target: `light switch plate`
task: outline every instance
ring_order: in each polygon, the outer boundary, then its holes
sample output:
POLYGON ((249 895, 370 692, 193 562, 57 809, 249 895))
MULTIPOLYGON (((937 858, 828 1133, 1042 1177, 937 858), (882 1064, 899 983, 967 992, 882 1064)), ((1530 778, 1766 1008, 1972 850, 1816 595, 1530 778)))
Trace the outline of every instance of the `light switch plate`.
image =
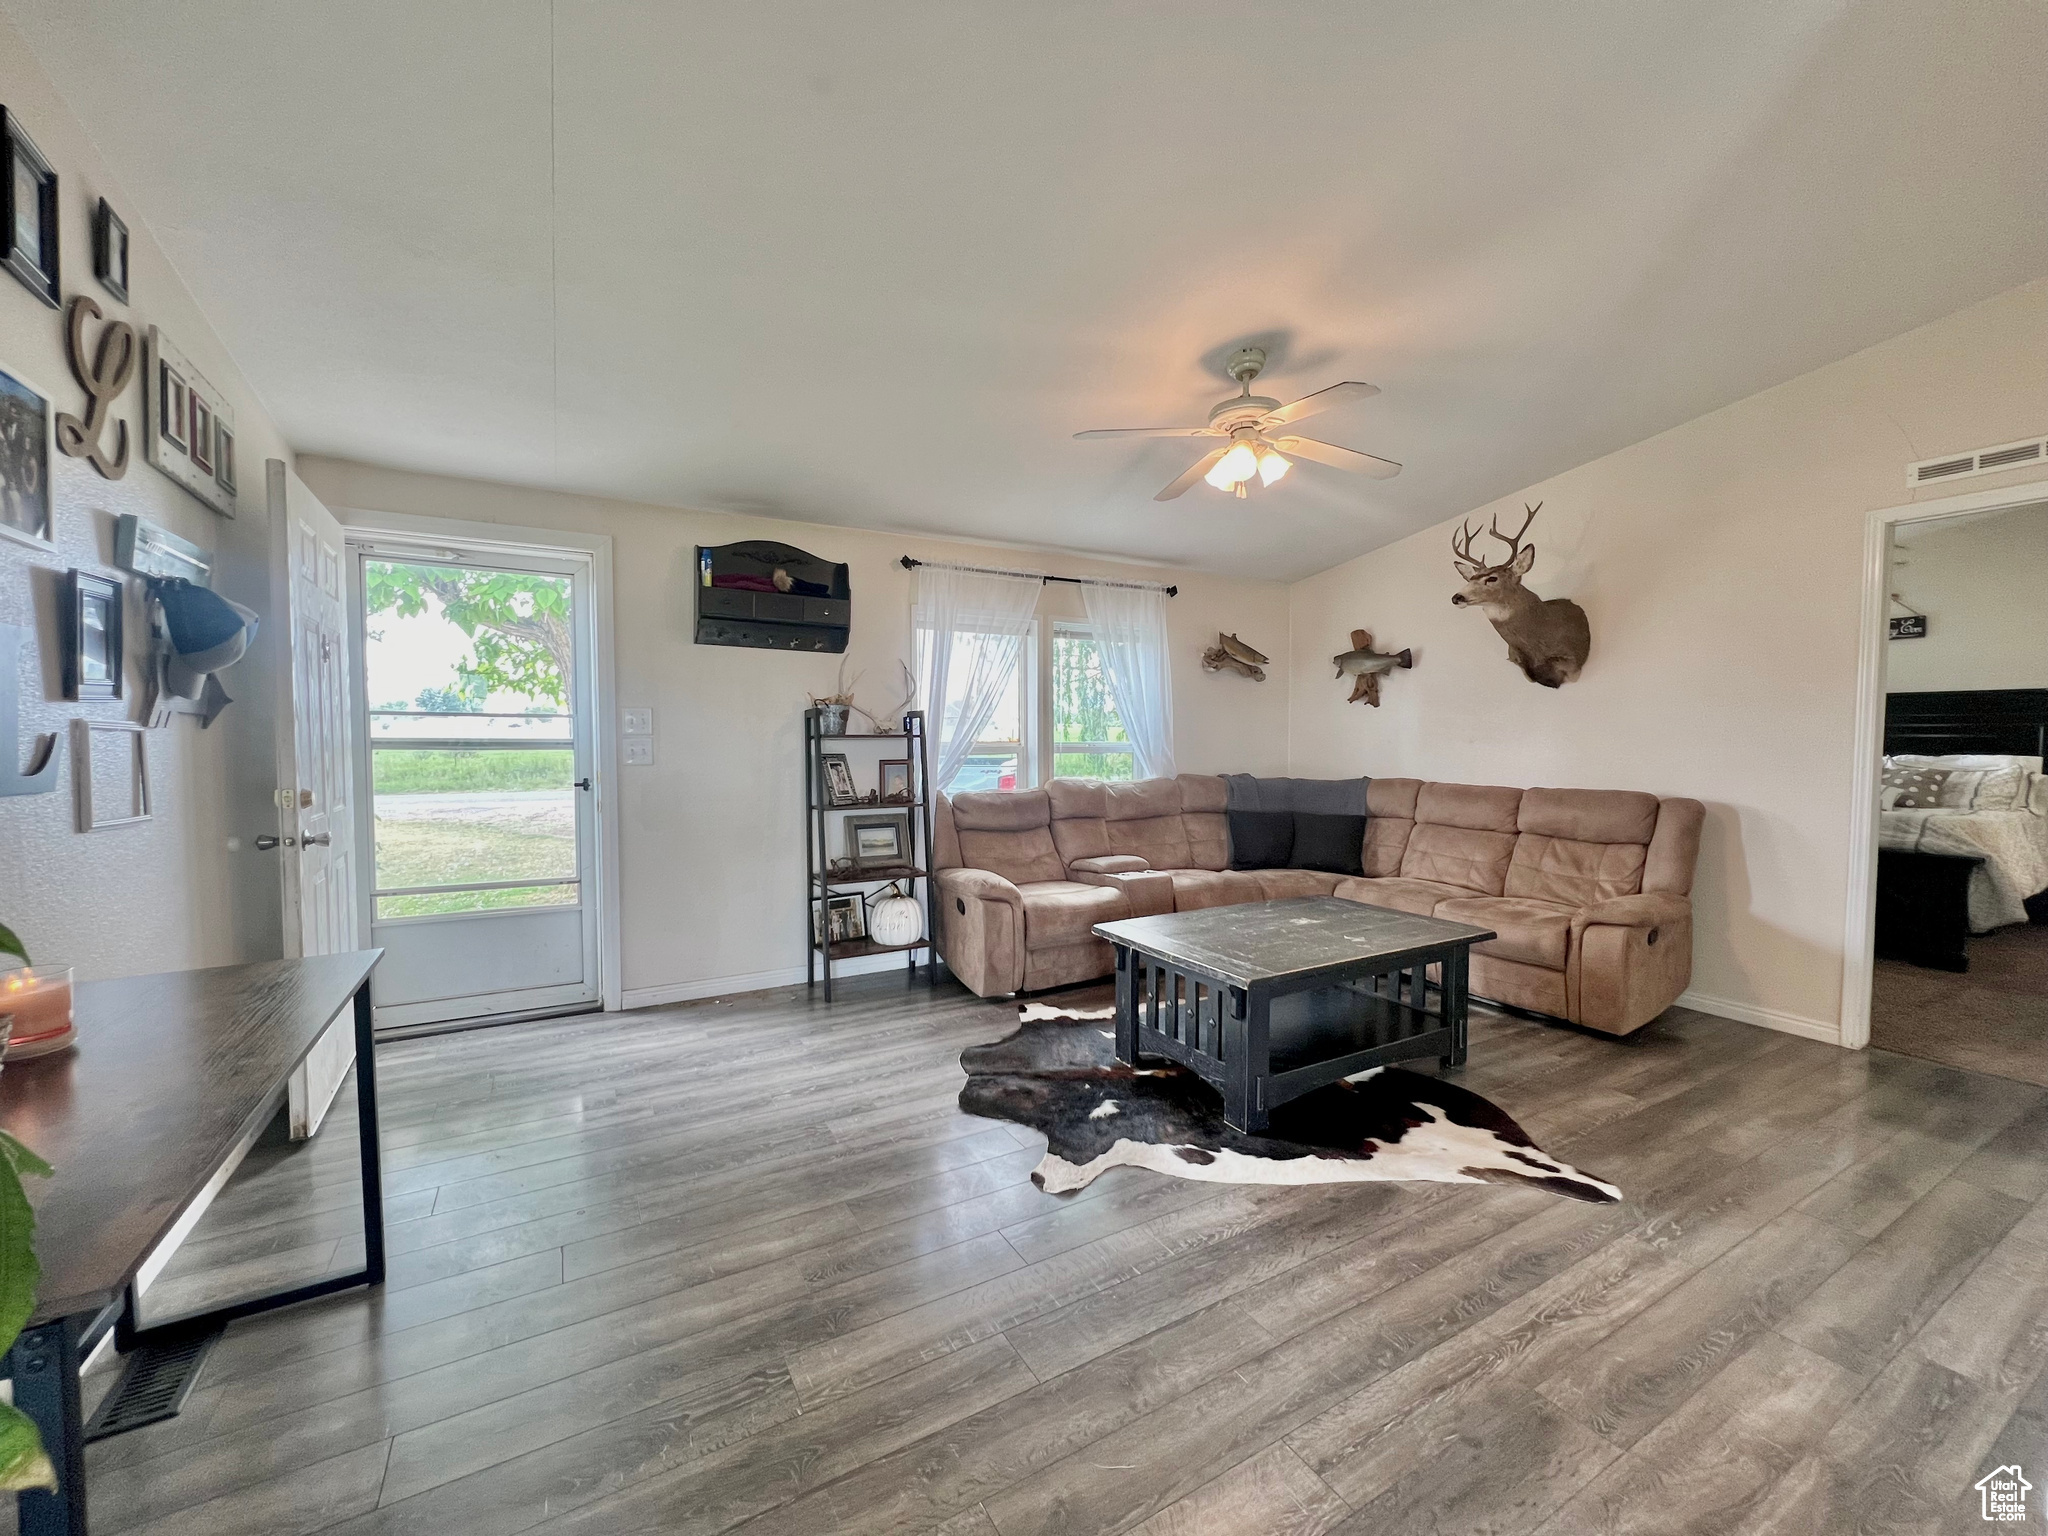
POLYGON ((624 734, 630 736, 651 736, 654 732, 652 708, 626 708, 622 712, 624 734))
POLYGON ((629 766, 654 764, 655 760, 654 742, 651 736, 637 736, 629 738, 624 742, 623 753, 623 764, 629 766))

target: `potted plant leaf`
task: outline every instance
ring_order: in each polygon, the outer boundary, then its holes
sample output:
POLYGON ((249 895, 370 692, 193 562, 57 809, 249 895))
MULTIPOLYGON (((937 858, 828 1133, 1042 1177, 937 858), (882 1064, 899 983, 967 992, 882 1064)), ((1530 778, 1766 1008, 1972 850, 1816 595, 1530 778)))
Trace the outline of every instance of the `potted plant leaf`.
MULTIPOLYGON (((33 1249, 34 1214, 22 1183, 24 1175, 47 1177, 52 1170, 14 1137, 0 1130, 0 1352, 10 1349, 32 1313, 39 1268, 33 1249)), ((56 1490, 57 1477, 32 1419, 10 1404, 0 1404, 0 1491, 56 1490)), ((31 961, 15 932, 0 924, 0 954, 16 955, 25 966, 31 961)), ((0 1029, 0 1044, 11 1027, 11 1017, 0 1029)))

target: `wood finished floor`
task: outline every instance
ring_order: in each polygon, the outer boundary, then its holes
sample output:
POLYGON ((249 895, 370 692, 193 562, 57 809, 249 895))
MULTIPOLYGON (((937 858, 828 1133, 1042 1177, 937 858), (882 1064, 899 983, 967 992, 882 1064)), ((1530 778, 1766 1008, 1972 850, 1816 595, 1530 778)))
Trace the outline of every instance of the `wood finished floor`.
MULTIPOLYGON (((1508 1109, 1548 1148, 1624 1187, 1625 1205, 1590 1207, 1519 1187, 1402 1185, 1275 1190, 1197 1185, 1125 1168, 1063 1199, 1028 1183, 1040 1138, 957 1111, 959 1049, 1007 1033, 1015 1011, 947 987, 934 996, 886 976, 848 984, 831 1010, 798 992, 394 1044, 380 1049, 392 1260, 390 1287, 237 1324, 217 1346, 182 1417, 90 1449, 92 1527, 99 1533, 791 1533, 935 1531, 957 1536, 1134 1531, 1153 1536, 1433 1532, 1828 1532, 1980 1529, 1970 1483, 2006 1459, 2048 1470, 2048 1092, 1880 1051, 1857 1053, 1680 1011, 1624 1043, 1483 1015, 1462 1080, 1508 1109)), ((159 1306, 347 1261, 357 1238, 350 1103, 311 1147, 253 1156, 151 1296, 159 1306)))

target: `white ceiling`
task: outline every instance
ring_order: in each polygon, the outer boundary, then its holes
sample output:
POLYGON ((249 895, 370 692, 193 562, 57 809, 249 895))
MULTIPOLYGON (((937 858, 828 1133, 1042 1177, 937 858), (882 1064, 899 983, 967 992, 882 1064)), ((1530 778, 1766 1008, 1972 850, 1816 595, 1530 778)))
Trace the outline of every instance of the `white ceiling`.
POLYGON ((291 441, 301 449, 427 470, 653 501, 1048 546, 1288 579, 1318 570, 2048 271, 2042 167, 2048 164, 2048 9, 2032 0, 1680 0, 1105 4, 1098 0, 781 0, 774 4, 518 0, 172 5, 156 0, 0 0, 90 131, 291 441), (1382 397, 1319 418, 1320 434, 1408 466, 1384 484, 1305 464, 1273 491, 1241 503, 1203 487, 1168 505, 1150 499, 1197 445, 1074 443, 1079 428, 1195 422, 1227 391, 1220 359, 1247 340, 1277 356, 1262 391, 1286 400, 1346 377, 1379 383, 1382 397))

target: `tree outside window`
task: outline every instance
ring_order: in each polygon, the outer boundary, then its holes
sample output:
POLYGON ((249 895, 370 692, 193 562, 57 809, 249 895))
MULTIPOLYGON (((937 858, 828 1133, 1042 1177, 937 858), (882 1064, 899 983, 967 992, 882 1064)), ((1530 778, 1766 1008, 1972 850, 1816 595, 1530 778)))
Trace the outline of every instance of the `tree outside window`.
POLYGON ((1052 715, 1055 776, 1129 781, 1134 775, 1134 756, 1122 723, 1117 714, 1097 642, 1085 627, 1062 625, 1055 629, 1052 648, 1052 715))

